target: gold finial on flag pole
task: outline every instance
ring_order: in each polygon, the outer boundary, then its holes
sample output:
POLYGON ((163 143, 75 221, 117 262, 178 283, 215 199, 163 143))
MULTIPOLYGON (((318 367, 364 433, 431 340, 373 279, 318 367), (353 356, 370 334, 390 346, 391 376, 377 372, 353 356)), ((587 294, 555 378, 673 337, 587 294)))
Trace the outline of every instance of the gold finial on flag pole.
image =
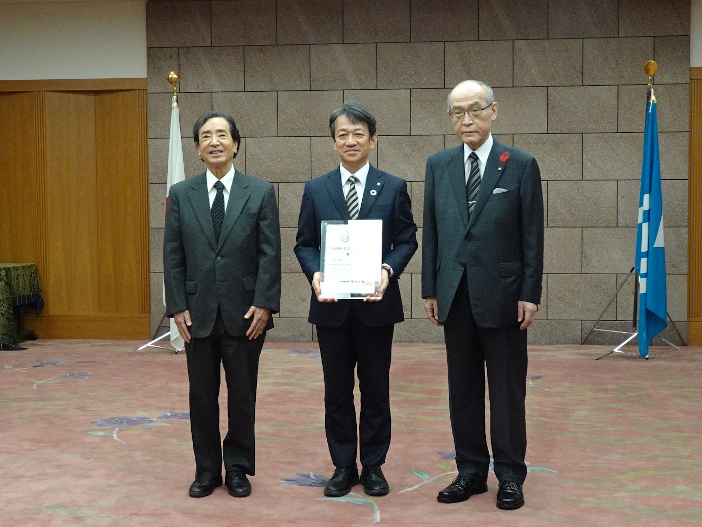
POLYGON ((178 106, 177 85, 180 81, 179 75, 174 71, 170 71, 167 77, 168 81, 173 87, 172 103, 172 107, 177 108, 178 106))
POLYGON ((653 77, 656 73, 658 69, 658 65, 655 61, 651 60, 647 61, 643 68, 646 75, 648 75, 648 100, 649 100, 655 103, 656 101, 653 88, 653 77))

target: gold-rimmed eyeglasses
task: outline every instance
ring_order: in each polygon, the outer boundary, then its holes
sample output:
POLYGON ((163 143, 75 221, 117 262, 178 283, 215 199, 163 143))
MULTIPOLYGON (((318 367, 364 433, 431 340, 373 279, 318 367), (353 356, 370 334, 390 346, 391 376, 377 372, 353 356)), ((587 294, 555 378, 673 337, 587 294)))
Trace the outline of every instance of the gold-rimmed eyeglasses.
POLYGON ((493 105, 489 104, 481 108, 461 109, 449 110, 449 114, 454 121, 463 121, 463 120, 467 114, 471 119, 475 119, 481 116, 482 112, 493 105))

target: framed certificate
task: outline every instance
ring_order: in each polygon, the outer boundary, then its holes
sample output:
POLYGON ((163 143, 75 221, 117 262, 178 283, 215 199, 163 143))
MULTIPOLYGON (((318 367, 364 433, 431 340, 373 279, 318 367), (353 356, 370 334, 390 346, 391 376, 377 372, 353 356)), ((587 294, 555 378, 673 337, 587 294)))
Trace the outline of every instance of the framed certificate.
POLYGON ((381 281, 382 247, 382 220, 324 220, 321 225, 321 267, 323 274, 321 284, 321 296, 330 298, 347 299, 361 299, 374 294, 381 281))

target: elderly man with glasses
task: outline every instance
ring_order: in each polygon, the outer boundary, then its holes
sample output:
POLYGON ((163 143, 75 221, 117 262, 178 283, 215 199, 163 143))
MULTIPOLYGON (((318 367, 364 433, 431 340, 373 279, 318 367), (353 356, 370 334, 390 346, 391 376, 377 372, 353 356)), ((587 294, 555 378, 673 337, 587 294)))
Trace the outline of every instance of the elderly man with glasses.
POLYGON ((448 95, 448 114, 461 145, 443 150, 429 157, 426 166, 423 226, 422 293, 426 315, 433 324, 443 326, 447 353, 450 414, 454 439, 458 477, 436 497, 442 503, 455 503, 486 492, 490 460, 485 431, 485 368, 487 372, 490 406, 490 431, 494 471, 498 479, 497 508, 516 509, 524 505, 522 486, 527 472, 525 463, 526 439, 525 408, 527 361, 527 329, 535 319, 542 288, 544 220, 540 172, 536 160, 525 152, 499 143, 491 134, 491 127, 497 116, 498 106, 490 87, 479 81, 470 80, 458 84, 448 95))

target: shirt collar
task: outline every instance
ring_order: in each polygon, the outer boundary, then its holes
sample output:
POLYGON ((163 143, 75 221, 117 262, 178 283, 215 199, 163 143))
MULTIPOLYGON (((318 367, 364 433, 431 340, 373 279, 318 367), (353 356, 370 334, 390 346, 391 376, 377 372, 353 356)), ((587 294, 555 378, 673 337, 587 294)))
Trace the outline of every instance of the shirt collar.
MULTIPOLYGON (((481 167, 485 167, 487 163, 488 158, 494 142, 491 133, 490 133, 486 141, 477 149, 475 151, 479 159, 481 167)), ((467 164, 469 156, 473 151, 468 145, 464 143, 464 165, 467 164)))
MULTIPOLYGON (((235 173, 235 169, 233 165, 229 172, 220 180, 224 185, 228 193, 231 192, 231 185, 232 185, 235 173)), ((212 189, 217 180, 217 179, 208 169, 206 172, 207 182, 207 186, 208 192, 212 189)))
POLYGON ((347 181, 349 176, 353 175, 357 177, 361 185, 361 187, 365 187, 366 180, 369 172, 370 166, 368 161, 364 166, 359 169, 356 173, 352 173, 347 170, 343 165, 340 165, 341 179, 342 185, 345 185, 347 181))

